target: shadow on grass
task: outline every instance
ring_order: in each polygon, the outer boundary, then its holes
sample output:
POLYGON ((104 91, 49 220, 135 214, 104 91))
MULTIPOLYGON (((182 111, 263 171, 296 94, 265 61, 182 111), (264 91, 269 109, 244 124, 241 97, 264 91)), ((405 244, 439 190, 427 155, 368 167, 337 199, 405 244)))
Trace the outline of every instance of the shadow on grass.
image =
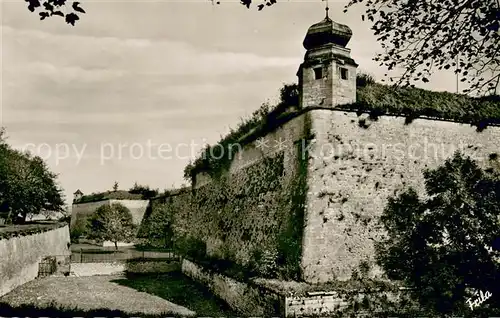
POLYGON ((18 307, 12 307, 11 305, 4 303, 0 303, 0 309, 1 317, 57 317, 61 318, 86 317, 130 317, 153 318, 176 317, 184 317, 177 314, 166 313, 153 315, 149 315, 141 313, 127 313, 119 310, 101 309, 89 310, 87 311, 76 308, 70 309, 72 308, 59 307, 55 305, 50 305, 47 307, 39 307, 32 305, 22 305, 18 307))
POLYGON ((175 272, 156 274, 148 274, 126 273, 126 279, 121 279, 113 280, 112 282, 160 297, 174 303, 185 307, 195 312, 200 317, 238 317, 237 313, 231 310, 228 305, 221 300, 217 298, 204 286, 195 282, 180 272, 175 272))

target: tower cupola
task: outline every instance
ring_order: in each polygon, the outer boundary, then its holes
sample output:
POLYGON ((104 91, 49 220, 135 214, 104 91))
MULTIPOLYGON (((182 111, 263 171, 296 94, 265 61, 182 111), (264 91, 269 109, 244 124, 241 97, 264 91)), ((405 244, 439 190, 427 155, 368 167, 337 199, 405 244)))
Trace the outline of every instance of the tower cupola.
POLYGON ((328 15, 328 8, 325 9, 327 13, 325 19, 318 23, 314 24, 309 28, 306 36, 303 42, 304 48, 308 50, 327 44, 334 44, 345 48, 352 36, 352 30, 346 25, 340 24, 330 19, 328 15))
POLYGON ((353 34, 351 29, 347 26, 333 21, 328 15, 328 6, 326 9, 326 17, 320 22, 312 25, 307 32, 303 44, 306 51, 304 58, 304 62, 301 64, 297 73, 299 85, 299 102, 301 107, 319 107, 334 108, 338 105, 352 103, 356 102, 356 75, 357 63, 351 58, 350 49, 346 47, 350 40, 353 34))

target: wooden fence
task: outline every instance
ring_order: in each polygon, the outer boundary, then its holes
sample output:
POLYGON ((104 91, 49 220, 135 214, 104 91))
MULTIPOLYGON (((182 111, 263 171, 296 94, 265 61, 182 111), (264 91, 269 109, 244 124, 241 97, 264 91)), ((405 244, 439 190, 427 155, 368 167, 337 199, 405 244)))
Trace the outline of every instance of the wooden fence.
POLYGON ((179 256, 175 254, 172 250, 158 251, 144 251, 133 249, 122 249, 117 250, 113 249, 97 249, 93 250, 85 249, 81 249, 78 251, 72 251, 71 258, 71 263, 104 263, 122 261, 135 259, 154 260, 163 261, 180 260, 179 256))

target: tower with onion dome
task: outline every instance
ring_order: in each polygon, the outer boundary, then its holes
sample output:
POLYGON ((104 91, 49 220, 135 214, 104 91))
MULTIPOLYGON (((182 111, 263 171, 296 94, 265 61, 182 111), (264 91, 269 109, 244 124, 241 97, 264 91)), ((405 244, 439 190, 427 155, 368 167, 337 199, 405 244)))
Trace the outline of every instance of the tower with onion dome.
POLYGON ((356 101, 356 71, 358 64, 350 57, 350 50, 346 47, 352 35, 352 31, 348 26, 337 23, 331 20, 328 15, 328 8, 327 6, 325 19, 318 23, 314 24, 309 28, 303 43, 304 46, 307 51, 304 58, 304 62, 301 64, 297 73, 299 83, 300 95, 300 105, 303 107, 313 106, 328 107, 335 107, 336 105, 352 103, 356 101))

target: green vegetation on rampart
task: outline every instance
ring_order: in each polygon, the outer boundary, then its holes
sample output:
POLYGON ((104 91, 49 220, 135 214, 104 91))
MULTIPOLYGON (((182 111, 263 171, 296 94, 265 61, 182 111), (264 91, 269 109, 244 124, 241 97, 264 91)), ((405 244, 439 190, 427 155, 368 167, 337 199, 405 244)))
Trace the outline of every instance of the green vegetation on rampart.
POLYGON ((67 223, 63 222, 46 222, 48 221, 43 222, 28 222, 24 224, 14 225, 0 225, 0 239, 9 239, 13 237, 26 236, 54 230, 67 225, 67 223))
MULTIPOLYGON (((407 117, 406 124, 419 117, 430 117, 430 118, 470 124, 476 126, 478 131, 485 129, 488 125, 500 125, 500 96, 494 96, 475 98, 465 95, 443 92, 438 92, 415 88, 397 87, 375 83, 370 75, 358 74, 357 83, 357 103, 341 105, 335 109, 355 111, 360 115, 368 112, 372 118, 383 115, 395 115, 407 117)), ((243 146, 270 132, 295 117, 316 107, 309 107, 302 110, 299 106, 299 87, 295 84, 286 84, 280 91, 280 101, 274 108, 265 103, 247 119, 241 122, 235 130, 231 129, 230 133, 224 137, 214 146, 207 146, 198 158, 184 169, 184 179, 193 181, 197 173, 204 172, 213 177, 219 177, 221 172, 228 169, 234 156, 235 143, 243 146)))
POLYGON ((185 167, 184 172, 184 179, 192 181, 197 173, 204 172, 208 173, 211 177, 218 177, 223 170, 227 170, 231 162, 231 146, 235 144, 244 144, 243 140, 249 143, 248 137, 257 135, 257 130, 264 132, 268 132, 274 130, 277 122, 286 122, 287 120, 283 120, 284 116, 290 112, 290 107, 298 107, 299 99, 298 84, 285 84, 280 91, 280 102, 276 105, 272 107, 266 103, 262 104, 260 108, 253 113, 250 118, 244 120, 238 125, 236 129, 231 129, 229 134, 222 138, 217 144, 218 146, 208 146, 202 150, 201 155, 192 163, 185 167))
POLYGON ((119 200, 142 200, 142 194, 135 194, 128 191, 122 190, 117 191, 110 191, 99 193, 94 193, 87 195, 82 196, 80 199, 73 203, 78 204, 108 200, 112 199, 119 200))
POLYGON ((124 190, 118 190, 118 183, 115 182, 116 189, 114 189, 111 191, 107 191, 98 193, 94 193, 87 195, 82 196, 80 199, 74 201, 73 203, 76 204, 95 202, 114 199, 115 200, 148 200, 158 195, 159 191, 158 189, 152 189, 148 186, 144 185, 140 185, 136 182, 128 191, 124 190))
POLYGON ((378 115, 389 114, 400 115, 415 118, 423 116, 486 127, 489 124, 500 124, 500 96, 492 96, 480 98, 473 98, 468 96, 446 92, 438 92, 430 91, 418 88, 396 88, 391 86, 374 83, 370 83, 363 87, 358 87, 357 94, 357 101, 355 104, 338 106, 339 109, 348 109, 377 114, 378 115))

